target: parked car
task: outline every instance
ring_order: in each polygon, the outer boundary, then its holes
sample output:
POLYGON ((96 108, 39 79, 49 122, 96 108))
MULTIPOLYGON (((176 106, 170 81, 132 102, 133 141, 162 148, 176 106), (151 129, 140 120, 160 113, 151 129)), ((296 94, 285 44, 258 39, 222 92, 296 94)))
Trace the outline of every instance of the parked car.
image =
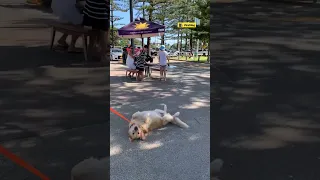
POLYGON ((209 52, 208 54, 208 50, 202 49, 204 50, 199 50, 198 53, 199 55, 204 56, 208 56, 209 52))
POLYGON ((178 56, 179 52, 180 51, 171 50, 173 51, 169 51, 168 54, 170 56, 178 56))
POLYGON ((122 59, 123 50, 118 48, 111 48, 110 51, 110 60, 113 61, 117 61, 121 59, 122 59))

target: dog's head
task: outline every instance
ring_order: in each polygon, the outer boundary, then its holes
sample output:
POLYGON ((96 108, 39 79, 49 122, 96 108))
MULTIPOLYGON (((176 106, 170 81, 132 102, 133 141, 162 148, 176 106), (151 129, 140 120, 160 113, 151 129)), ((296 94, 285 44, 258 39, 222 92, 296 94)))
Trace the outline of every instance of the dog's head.
POLYGON ((129 138, 129 139, 132 143, 133 140, 140 139, 145 140, 145 136, 143 131, 141 127, 140 127, 136 124, 134 123, 130 123, 128 132, 129 138))

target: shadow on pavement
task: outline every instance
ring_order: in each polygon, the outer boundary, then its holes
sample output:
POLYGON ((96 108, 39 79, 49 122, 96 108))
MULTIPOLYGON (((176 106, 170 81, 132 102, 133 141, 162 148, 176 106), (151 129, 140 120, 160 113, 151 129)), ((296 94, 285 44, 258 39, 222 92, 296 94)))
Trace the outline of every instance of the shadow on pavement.
MULTIPOLYGON (((221 179, 257 179, 264 180, 271 179, 278 180, 291 178, 299 180, 310 179, 318 179, 320 175, 317 169, 320 165, 319 156, 316 150, 320 148, 320 137, 319 108, 320 88, 319 83, 320 79, 319 48, 319 25, 310 23, 296 22, 271 24, 267 22, 254 23, 247 21, 240 21, 236 19, 228 18, 228 26, 222 26, 211 33, 212 49, 214 60, 218 67, 217 74, 212 80, 216 87, 214 96, 220 98, 222 102, 216 103, 216 107, 213 111, 216 121, 212 121, 211 136, 211 145, 213 157, 224 159, 225 164, 220 175, 221 179)), ((219 15, 213 19, 211 24, 221 25, 224 17, 219 15)), ((234 5, 234 9, 238 7, 239 11, 243 10, 241 6, 234 5)))
POLYGON ((12 46, 2 46, 0 49, 1 58, 0 65, 0 82, 1 86, 0 99, 1 115, 0 124, 0 142, 10 150, 16 153, 42 171, 53 179, 66 179, 69 175, 72 166, 90 156, 101 157, 109 154, 106 150, 108 146, 107 142, 101 141, 101 136, 108 136, 109 122, 106 107, 109 101, 109 78, 107 78, 108 67, 86 66, 81 66, 83 58, 83 54, 69 54, 50 51, 46 46, 34 47, 12 46))
POLYGON ((111 80, 111 106, 114 107, 121 113, 129 119, 135 111, 150 110, 157 108, 162 109, 161 103, 165 103, 168 107, 170 113, 180 112, 180 118, 191 127, 188 129, 182 129, 172 124, 158 130, 153 131, 147 138, 146 142, 138 142, 130 143, 127 134, 128 126, 127 122, 112 114, 111 117, 110 141, 111 147, 110 151, 111 171, 111 179, 129 179, 133 177, 143 180, 152 179, 202 179, 204 180, 209 178, 209 129, 210 119, 209 114, 210 110, 209 103, 209 78, 210 78, 208 65, 197 65, 197 62, 192 68, 192 63, 171 63, 178 68, 168 72, 168 78, 166 82, 157 80, 159 72, 152 72, 153 79, 147 79, 142 82, 137 82, 125 77, 124 67, 120 66, 111 67, 110 82, 111 80), (131 165, 139 163, 139 166, 131 165))

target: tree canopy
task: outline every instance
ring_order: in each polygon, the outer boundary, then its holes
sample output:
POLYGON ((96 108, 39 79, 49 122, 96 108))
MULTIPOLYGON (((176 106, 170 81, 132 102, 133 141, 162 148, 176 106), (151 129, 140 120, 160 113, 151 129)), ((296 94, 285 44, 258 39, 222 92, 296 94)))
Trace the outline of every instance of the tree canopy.
MULTIPOLYGON (((166 26, 166 32, 165 36, 161 38, 161 44, 165 44, 168 39, 177 41, 176 45, 172 47, 178 48, 177 47, 179 43, 181 47, 188 48, 186 45, 188 44, 191 49, 193 43, 198 39, 203 43, 208 43, 210 34, 210 0, 133 0, 134 4, 134 7, 137 11, 136 17, 144 17, 146 19, 166 26), (179 21, 180 22, 194 22, 197 17, 200 21, 200 25, 193 29, 178 29, 177 25, 179 21), (181 45, 183 40, 185 45, 181 45)), ((112 0, 111 3, 115 4, 116 9, 127 11, 129 7, 129 0, 112 0)), ((150 40, 148 42, 150 45, 150 40)))

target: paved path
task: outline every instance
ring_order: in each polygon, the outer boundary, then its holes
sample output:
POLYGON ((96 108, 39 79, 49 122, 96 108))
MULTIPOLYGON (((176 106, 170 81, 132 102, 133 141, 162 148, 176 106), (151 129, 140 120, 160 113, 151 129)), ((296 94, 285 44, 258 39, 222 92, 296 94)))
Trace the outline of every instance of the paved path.
MULTIPOLYGON (((129 118, 134 112, 138 111, 158 108, 162 108, 161 103, 167 104, 169 112, 173 113, 180 111, 182 120, 189 124, 191 128, 186 130, 173 126, 168 126, 160 130, 156 130, 149 136, 145 142, 130 142, 127 134, 128 126, 127 122, 112 114, 110 121, 110 148, 111 180, 122 180, 137 179, 141 180, 158 179, 201 179, 205 180, 209 179, 209 138, 210 128, 209 114, 210 110, 209 105, 209 69, 207 65, 196 67, 194 63, 175 62, 177 63, 170 63, 177 67, 169 70, 167 82, 161 82, 157 79, 148 80, 138 83, 125 77, 124 66, 117 64, 111 64, 111 106, 129 118)), ((153 77, 157 77, 159 73, 153 73, 153 77)))
MULTIPOLYGON (((82 66, 83 54, 68 54, 49 51, 48 46, 50 35, 50 29, 44 27, 46 23, 55 17, 43 11, 32 9, 22 6, 22 0, 6 1, 0 0, 0 82, 1 86, 0 95, 0 144, 17 154, 53 179, 70 179, 70 170, 77 163, 90 156, 97 157, 109 156, 107 139, 109 126, 108 113, 107 107, 109 94, 107 73, 108 67, 82 66)), ((0 179, 21 180, 27 176, 34 179, 38 179, 22 169, 14 165, 2 156, 0 158, 0 179), (15 177, 19 173, 23 177, 15 177), (4 169, 11 171, 1 171, 4 169)))
MULTIPOLYGON (((319 108, 320 89, 319 84, 320 79, 319 48, 320 43, 319 24, 307 22, 268 22, 264 21, 256 22, 240 20, 236 17, 226 16, 222 14, 215 16, 211 24, 216 27, 211 36, 216 38, 212 42, 214 60, 220 69, 212 79, 217 87, 214 95, 223 100, 212 107, 216 121, 212 121, 211 140, 212 155, 224 160, 225 164, 220 175, 220 179, 231 180, 239 179, 260 180, 283 180, 287 179, 304 180, 311 180, 320 179, 319 166, 320 135, 319 108)), ((234 10, 244 11, 243 6, 247 6, 247 11, 252 14, 258 11, 251 7, 247 4, 232 4, 234 10)), ((259 6, 263 7, 260 2, 250 2, 252 7, 259 6)), ((216 4, 212 4, 212 9, 220 7, 216 4)), ((285 14, 287 5, 282 5, 285 14)), ((234 13, 224 9, 226 14, 234 13)), ((271 6, 280 7, 279 3, 271 6)))

